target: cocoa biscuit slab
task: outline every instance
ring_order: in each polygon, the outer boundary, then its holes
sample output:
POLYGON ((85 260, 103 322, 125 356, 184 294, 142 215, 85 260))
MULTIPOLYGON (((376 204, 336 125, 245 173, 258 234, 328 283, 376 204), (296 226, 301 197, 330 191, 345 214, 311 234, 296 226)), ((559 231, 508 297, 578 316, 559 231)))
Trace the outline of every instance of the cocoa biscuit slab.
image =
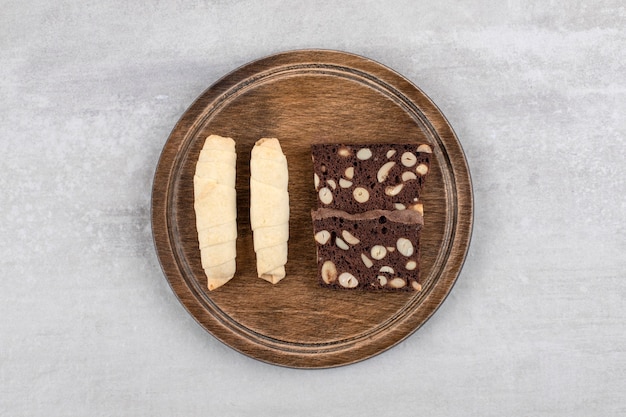
POLYGON ((397 144, 315 144, 311 146, 314 174, 314 182, 319 207, 339 209, 351 213, 360 213, 378 209, 389 210, 401 210, 414 207, 418 202, 425 181, 430 169, 432 146, 425 144, 397 144))
POLYGON ((423 222, 422 214, 413 210, 374 210, 357 214, 350 214, 339 210, 322 208, 312 211, 313 227, 317 250, 317 266, 320 285, 326 288, 401 291, 420 291, 422 287, 419 281, 419 269, 420 235, 423 222))

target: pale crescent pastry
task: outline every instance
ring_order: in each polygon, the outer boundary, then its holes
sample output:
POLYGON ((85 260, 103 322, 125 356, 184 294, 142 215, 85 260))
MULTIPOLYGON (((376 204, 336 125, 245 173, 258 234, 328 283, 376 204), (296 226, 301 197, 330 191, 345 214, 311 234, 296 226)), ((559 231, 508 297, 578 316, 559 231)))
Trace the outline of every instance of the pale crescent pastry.
POLYGON ((255 247, 264 248, 274 246, 282 242, 284 236, 289 234, 289 227, 288 223, 283 223, 275 226, 269 226, 264 228, 263 233, 255 233, 253 236, 253 242, 255 247))
POLYGON ((221 184, 234 189, 235 185, 235 176, 230 175, 233 167, 233 165, 218 162, 202 161, 198 161, 196 168, 195 176, 202 179, 211 180, 219 184, 221 184))
POLYGON ((236 221, 236 211, 233 210, 236 204, 236 196, 235 189, 214 183, 210 183, 196 195, 196 199, 194 206, 196 213, 196 220, 197 230, 203 230, 212 227, 221 225, 225 223, 236 221))
POLYGON ((218 162, 234 166, 236 165, 236 156, 235 151, 225 150, 220 150, 213 147, 204 149, 200 153, 198 161, 203 162, 218 162))
POLYGON ((199 248, 201 249, 208 246, 214 245, 231 241, 237 238, 237 232, 236 228, 232 227, 232 221, 229 222, 198 231, 199 248))
POLYGON ((235 190, 236 170, 236 162, 235 143, 233 139, 211 134, 205 141, 197 163, 194 178, 194 208, 196 215, 196 225, 202 266, 207 277, 207 285, 209 290, 213 290, 225 284, 234 276, 236 268, 236 241, 237 235, 236 214, 236 194, 235 190))
POLYGON ((257 263, 257 272, 258 276, 274 284, 278 282, 286 276, 285 265, 287 261, 289 230, 288 170, 286 158, 282 151, 278 139, 272 138, 264 138, 257 141, 251 153, 250 169, 251 173, 250 186, 250 218, 257 263))
POLYGON ((275 186, 257 181, 253 177, 250 181, 250 188, 255 190, 258 196, 264 198, 257 204, 251 204, 250 210, 252 230, 284 224, 289 217, 288 207, 289 199, 287 191, 279 189, 275 186))

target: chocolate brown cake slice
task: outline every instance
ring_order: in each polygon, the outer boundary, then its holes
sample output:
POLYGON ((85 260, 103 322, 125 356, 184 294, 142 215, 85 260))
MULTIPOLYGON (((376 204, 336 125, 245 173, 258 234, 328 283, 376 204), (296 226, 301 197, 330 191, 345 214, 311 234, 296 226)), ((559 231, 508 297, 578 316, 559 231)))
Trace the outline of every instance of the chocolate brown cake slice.
POLYGON ((419 282, 419 241, 423 220, 419 212, 412 210, 373 210, 365 213, 351 214, 335 209, 320 208, 311 212, 312 216, 317 252, 318 277, 321 285, 327 288, 405 291, 420 291, 422 287, 419 282))
POLYGON ((319 207, 338 209, 350 213, 361 213, 373 210, 402 210, 413 207, 418 202, 426 178, 430 169, 430 160, 432 149, 429 144, 375 144, 359 145, 337 144, 312 144, 312 151, 315 187, 319 207))

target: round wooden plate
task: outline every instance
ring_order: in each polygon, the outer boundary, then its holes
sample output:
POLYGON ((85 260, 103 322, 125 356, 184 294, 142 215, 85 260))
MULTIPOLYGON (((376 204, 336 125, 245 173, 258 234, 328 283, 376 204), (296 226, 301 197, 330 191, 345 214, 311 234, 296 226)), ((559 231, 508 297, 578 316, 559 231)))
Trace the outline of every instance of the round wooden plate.
POLYGON ((362 57, 337 51, 302 50, 278 54, 247 64, 224 77, 203 93, 184 114, 173 130, 162 152, 154 178, 152 201, 152 224, 155 244, 164 273, 178 298, 200 325, 225 344, 249 356, 273 364, 301 368, 333 367, 363 360, 394 346, 415 331, 433 314, 452 288, 467 253, 471 233, 473 205, 469 171, 461 146, 446 119, 428 97, 409 81, 383 65, 362 57), (434 157, 423 197, 425 225, 422 234, 421 270, 422 292, 404 293, 323 290, 317 283, 316 256, 310 212, 316 205, 310 147, 315 142, 373 143, 410 141, 431 143, 434 157), (237 273, 230 283, 209 293, 200 261, 193 205, 193 177, 198 156, 204 140, 210 133, 235 138, 237 154, 237 194, 238 216, 237 273), (289 258, 286 278, 275 286, 257 277, 249 218, 249 158, 254 142, 262 137, 278 137, 289 163, 290 223, 289 258))

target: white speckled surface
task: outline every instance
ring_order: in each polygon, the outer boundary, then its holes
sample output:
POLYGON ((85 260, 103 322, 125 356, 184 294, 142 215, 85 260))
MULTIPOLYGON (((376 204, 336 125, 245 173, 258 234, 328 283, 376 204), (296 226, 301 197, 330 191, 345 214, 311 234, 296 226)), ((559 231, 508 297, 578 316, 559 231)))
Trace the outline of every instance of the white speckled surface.
POLYGON ((626 9, 622 1, 396 1, 332 2, 236 1, 150 2, 20 1, 3 1, 0 28, 0 416, 205 416, 209 415, 304 416, 457 416, 614 416, 626 414, 626 183, 625 145, 626 123, 626 9), (231 350, 202 330, 178 303, 162 274, 153 248, 150 226, 150 186, 159 153, 171 129, 189 104, 210 84, 241 64, 278 51, 308 47, 340 49, 368 56, 397 70, 421 87, 442 108, 463 143, 473 175, 476 213, 472 245, 465 267, 449 299, 422 329, 391 351, 357 364, 330 370, 302 371, 263 364, 231 350))

